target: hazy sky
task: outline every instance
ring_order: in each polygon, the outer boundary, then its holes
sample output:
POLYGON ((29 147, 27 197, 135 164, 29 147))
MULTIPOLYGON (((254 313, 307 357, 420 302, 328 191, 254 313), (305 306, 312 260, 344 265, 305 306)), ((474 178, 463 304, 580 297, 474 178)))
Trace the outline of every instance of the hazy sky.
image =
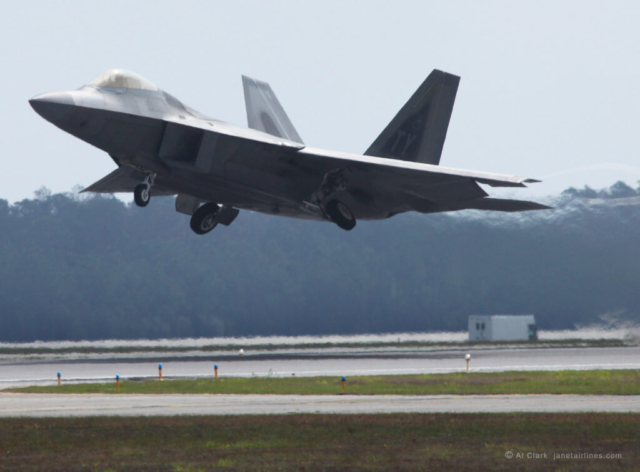
POLYGON ((28 98, 42 92, 75 89, 113 67, 133 70, 194 108, 223 121, 246 125, 240 74, 269 81, 304 141, 311 146, 362 153, 434 67, 462 76, 441 165, 542 178, 546 182, 517 193, 522 199, 557 192, 571 185, 602 187, 622 179, 635 187, 640 179, 640 27, 640 3, 617 1, 483 2, 473 1, 319 1, 108 1, 98 2, 0 2, 0 38, 3 46, 0 88, 3 94, 0 121, 0 197, 12 201, 32 196, 34 190, 44 185, 55 191, 67 191, 77 184, 87 186, 115 168, 108 155, 62 132, 38 116, 28 105, 28 98))

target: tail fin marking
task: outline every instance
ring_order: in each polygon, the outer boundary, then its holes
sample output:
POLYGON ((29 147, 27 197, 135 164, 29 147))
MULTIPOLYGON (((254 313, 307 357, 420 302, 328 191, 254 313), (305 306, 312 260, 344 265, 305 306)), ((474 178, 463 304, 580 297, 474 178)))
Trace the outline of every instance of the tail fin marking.
POLYGON ((442 152, 460 78, 456 76, 435 69, 427 78, 364 154, 368 155, 438 165, 442 152))

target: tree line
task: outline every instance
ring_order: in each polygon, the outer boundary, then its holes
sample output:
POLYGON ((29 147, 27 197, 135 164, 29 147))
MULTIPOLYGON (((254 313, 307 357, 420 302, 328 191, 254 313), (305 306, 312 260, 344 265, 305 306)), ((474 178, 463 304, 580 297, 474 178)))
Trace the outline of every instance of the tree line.
POLYGON ((502 214, 473 211, 436 215, 403 214, 381 222, 361 222, 349 234, 330 224, 289 219, 243 211, 231 226, 217 228, 207 236, 196 236, 189 230, 188 217, 174 212, 174 198, 155 198, 144 210, 103 195, 52 194, 42 188, 35 197, 12 204, 0 199, 0 341, 161 338, 225 336, 376 333, 382 332, 466 330, 469 314, 535 314, 540 329, 564 329, 597 321, 602 314, 615 312, 636 320, 640 311, 640 243, 640 202, 635 201, 640 192, 620 182, 606 190, 569 189, 548 202, 556 210, 518 214, 502 214))

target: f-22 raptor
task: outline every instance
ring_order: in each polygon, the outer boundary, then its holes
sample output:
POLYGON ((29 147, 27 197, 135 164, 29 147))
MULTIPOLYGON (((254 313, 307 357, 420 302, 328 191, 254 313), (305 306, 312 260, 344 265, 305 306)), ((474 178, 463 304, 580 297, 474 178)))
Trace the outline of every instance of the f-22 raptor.
POLYGON ((109 154, 119 168, 83 191, 101 193, 133 192, 135 203, 141 207, 148 206, 151 196, 177 195, 174 206, 178 212, 191 216, 190 225, 196 234, 206 234, 220 224, 229 226, 241 209, 283 216, 332 222, 344 230, 354 229, 357 220, 382 220, 404 212, 434 213, 469 209, 514 212, 550 208, 533 202, 489 198, 479 183, 497 187, 524 187, 535 179, 443 167, 439 164, 460 78, 438 70, 432 72, 363 155, 332 151, 306 146, 268 84, 248 77, 242 77, 249 128, 232 125, 203 115, 141 77, 127 70, 113 69, 76 90, 41 94, 28 101, 36 112, 59 128, 109 154))

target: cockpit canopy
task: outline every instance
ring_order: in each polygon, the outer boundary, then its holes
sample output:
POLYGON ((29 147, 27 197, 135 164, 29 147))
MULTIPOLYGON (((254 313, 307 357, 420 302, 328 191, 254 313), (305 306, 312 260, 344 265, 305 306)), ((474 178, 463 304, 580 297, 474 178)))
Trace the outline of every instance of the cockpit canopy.
POLYGON ((89 84, 99 87, 120 88, 144 90, 156 91, 160 90, 154 85, 145 79, 134 73, 123 69, 111 69, 101 75, 89 84))

